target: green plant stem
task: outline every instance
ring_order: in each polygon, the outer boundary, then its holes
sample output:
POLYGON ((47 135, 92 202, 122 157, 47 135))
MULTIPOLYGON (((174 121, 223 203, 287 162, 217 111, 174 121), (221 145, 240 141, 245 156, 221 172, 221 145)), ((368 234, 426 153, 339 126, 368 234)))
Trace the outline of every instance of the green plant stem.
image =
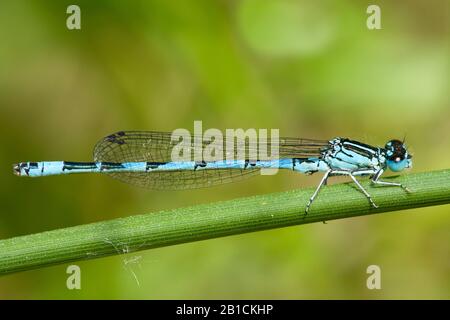
POLYGON ((304 216, 304 208, 314 189, 309 188, 236 199, 227 201, 134 216, 6 239, 0 241, 0 274, 4 274, 79 260, 90 259, 195 241, 269 229, 399 210, 450 203, 450 169, 445 170, 404 175, 385 179, 404 183, 413 192, 407 193, 399 187, 372 187, 367 179, 361 183, 371 194, 375 202, 379 205, 378 209, 371 208, 366 198, 352 183, 345 183, 324 187, 309 211, 308 215, 304 216))

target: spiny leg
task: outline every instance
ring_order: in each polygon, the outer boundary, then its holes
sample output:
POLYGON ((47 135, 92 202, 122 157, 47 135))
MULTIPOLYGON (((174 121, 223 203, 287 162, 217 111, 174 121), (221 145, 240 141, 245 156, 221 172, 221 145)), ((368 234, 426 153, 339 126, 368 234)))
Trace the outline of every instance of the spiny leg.
POLYGON ((332 172, 332 170, 328 170, 324 175, 318 186, 312 196, 311 196, 305 209, 305 216, 306 216, 312 203, 318 194, 321 188, 326 182, 330 173, 332 172))
POLYGON ((377 185, 386 186, 396 186, 400 187, 404 190, 409 193, 411 193, 411 190, 407 188, 407 187, 400 183, 390 182, 378 180, 384 171, 382 168, 381 170, 376 173, 376 174, 372 179, 372 183, 377 185))

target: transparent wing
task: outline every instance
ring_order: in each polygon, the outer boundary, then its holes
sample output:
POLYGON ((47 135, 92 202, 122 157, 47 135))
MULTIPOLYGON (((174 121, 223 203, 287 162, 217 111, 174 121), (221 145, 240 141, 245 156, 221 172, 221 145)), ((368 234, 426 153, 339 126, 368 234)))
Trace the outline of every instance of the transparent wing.
MULTIPOLYGON (((94 149, 94 160, 101 162, 172 162, 172 149, 181 141, 172 141, 172 133, 144 131, 121 131, 108 136, 97 143, 94 149)), ((140 173, 136 172, 108 173, 108 175, 130 184, 153 189, 172 190, 198 188, 238 181, 258 173, 260 169, 256 168, 248 168, 244 170, 234 169, 206 170, 183 170, 144 172, 140 173)), ((291 138, 279 138, 279 158, 294 158, 319 157, 328 146, 328 141, 291 138)), ((253 151, 258 152, 260 147, 264 145, 269 154, 271 149, 271 141, 260 141, 257 146, 250 145, 247 141, 240 143, 234 140, 233 149, 233 159, 240 160, 248 159, 249 154, 253 151), (244 148, 245 152, 239 152, 244 148)), ((225 141, 216 141, 215 149, 225 155, 230 148, 225 141)), ((192 137, 191 142, 192 157, 194 150, 194 142, 197 137, 192 137)), ((199 140, 203 149, 211 142, 199 140)))

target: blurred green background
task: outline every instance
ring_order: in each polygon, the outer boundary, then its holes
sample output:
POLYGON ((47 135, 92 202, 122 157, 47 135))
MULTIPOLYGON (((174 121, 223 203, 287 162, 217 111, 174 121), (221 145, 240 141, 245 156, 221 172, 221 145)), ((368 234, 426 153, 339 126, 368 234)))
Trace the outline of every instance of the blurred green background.
MULTIPOLYGON (((346 136, 380 146, 392 138, 405 138, 414 156, 414 172, 448 168, 450 163, 449 42, 449 2, 445 0, 421 1, 263 1, 259 0, 123 1, 9 1, 0 3, 0 239, 159 210, 316 185, 320 176, 307 177, 290 172, 258 177, 239 183, 201 190, 165 192, 135 188, 103 176, 84 175, 35 179, 18 178, 12 174, 11 164, 20 161, 59 160, 88 161, 92 159, 91 150, 97 139, 119 130, 151 130, 170 131, 176 128, 193 129, 193 120, 202 120, 205 128, 279 128, 281 135, 327 139, 336 136, 346 136), (366 8, 370 3, 381 6, 382 30, 368 30, 366 8), (81 6, 81 30, 67 30, 66 9, 70 3, 81 6)), ((450 298, 450 209, 449 205, 275 230, 211 240, 77 263, 82 270, 82 290, 66 290, 67 264, 0 277, 0 298, 143 298, 288 298, 450 298), (366 289, 366 267, 372 264, 380 265, 382 273, 382 290, 366 289)))

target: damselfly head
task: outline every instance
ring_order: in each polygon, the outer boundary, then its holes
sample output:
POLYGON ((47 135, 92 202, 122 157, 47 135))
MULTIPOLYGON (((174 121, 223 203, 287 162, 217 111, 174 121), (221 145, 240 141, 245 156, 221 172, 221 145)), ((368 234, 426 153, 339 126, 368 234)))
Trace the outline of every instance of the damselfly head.
POLYGON ((386 163, 389 169, 393 171, 401 171, 407 168, 411 168, 412 164, 411 155, 408 154, 405 144, 401 141, 397 140, 391 140, 385 145, 386 163))

